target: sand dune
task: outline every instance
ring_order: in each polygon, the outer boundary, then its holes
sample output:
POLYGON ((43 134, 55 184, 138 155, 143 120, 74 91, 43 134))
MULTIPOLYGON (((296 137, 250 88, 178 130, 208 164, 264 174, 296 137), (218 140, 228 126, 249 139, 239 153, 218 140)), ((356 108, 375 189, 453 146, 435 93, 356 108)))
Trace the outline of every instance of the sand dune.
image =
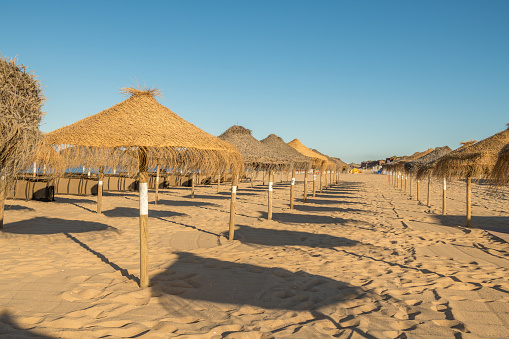
MULTIPOLYGON (((227 241, 229 201, 228 186, 223 186, 220 195, 213 186, 197 186, 196 199, 190 199, 187 187, 162 190, 158 205, 150 204, 149 229, 150 288, 141 290, 137 286, 139 270, 138 243, 138 199, 134 193, 107 193, 103 200, 103 215, 96 215, 94 197, 58 196, 53 203, 11 200, 6 205, 6 224, 0 239, 2 273, 0 295, 0 336, 49 338, 132 337, 163 338, 173 337, 196 338, 504 338, 509 332, 509 245, 484 229, 509 229, 509 195, 503 191, 494 196, 482 185, 473 185, 473 229, 464 229, 464 183, 458 181, 448 184, 448 216, 441 216, 440 184, 432 183, 432 207, 419 203, 388 183, 384 175, 342 175, 339 184, 308 200, 305 205, 302 201, 302 182, 298 182, 296 208, 289 210, 289 184, 285 182, 275 184, 273 220, 266 220, 267 194, 259 179, 253 189, 249 183, 241 183, 237 197, 236 240, 227 241)), ((420 201, 425 202, 425 188, 423 184, 420 201)))

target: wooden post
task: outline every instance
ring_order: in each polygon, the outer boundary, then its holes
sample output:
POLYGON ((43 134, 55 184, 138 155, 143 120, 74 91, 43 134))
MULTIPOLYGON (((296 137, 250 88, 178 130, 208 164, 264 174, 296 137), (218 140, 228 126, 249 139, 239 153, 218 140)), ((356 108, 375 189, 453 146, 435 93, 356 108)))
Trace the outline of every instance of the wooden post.
POLYGON ((293 209, 294 207, 294 196, 295 178, 295 169, 292 169, 292 175, 290 191, 290 209, 293 209))
POLYGON ((320 193, 322 193, 323 189, 323 171, 321 168, 320 172, 319 187, 320 193))
POLYGON ((407 191, 407 178, 408 176, 405 172, 404 177, 404 190, 406 194, 407 191))
POLYGON ((217 193, 220 193, 220 189, 221 175, 219 171, 218 170, 217 179, 217 193))
POLYGON ((194 171, 193 170, 191 177, 191 198, 194 199, 195 195, 195 181, 196 175, 194 171))
POLYGON ((316 195, 316 171, 314 167, 313 170, 313 192, 312 197, 314 198, 316 195))
POLYGON ((251 188, 254 188, 254 169, 252 169, 251 172, 251 188))
POLYGON ((304 203, 307 202, 307 175, 309 170, 305 170, 304 173, 304 194, 303 201, 304 203))
POLYGON ((272 218, 272 208, 273 188, 274 172, 275 171, 271 170, 269 172, 269 177, 268 196, 268 220, 271 220, 272 218))
POLYGON ((147 160, 147 151, 145 147, 139 147, 139 192, 140 214, 140 287, 145 288, 149 286, 148 271, 148 183, 147 160))
POLYGON ((324 177, 325 184, 324 185, 325 189, 329 188, 328 187, 328 183, 327 176, 329 171, 327 170, 325 170, 324 177))
POLYGON ((466 225, 467 227, 471 227, 471 178, 469 175, 466 179, 466 216, 467 220, 466 225))
POLYGON ((5 177, 1 176, 3 177, 0 180, 0 230, 3 229, 4 221, 4 211, 5 207, 6 191, 7 189, 6 184, 5 177))
POLYGON ((412 197, 412 175, 410 174, 408 174, 409 178, 409 188, 410 200, 412 197))
POLYGON ((334 186, 333 185, 333 179, 334 171, 330 171, 330 187, 334 186))
POLYGON ((102 201, 103 191, 104 170, 104 167, 100 165, 99 170, 98 190, 97 201, 97 213, 100 214, 101 214, 102 201))
POLYGON ((431 176, 429 173, 428 178, 428 183, 427 187, 428 185, 427 196, 427 205, 428 207, 432 206, 430 204, 430 188, 431 180, 431 176))
POLYGON ((160 178, 160 168, 158 164, 156 167, 156 172, 155 189, 155 199, 154 204, 157 205, 158 199, 159 184, 160 178))
POLYGON ((442 211, 442 215, 446 215, 446 194, 447 188, 446 179, 444 176, 443 183, 443 200, 442 211))
POLYGON ((229 230, 229 240, 234 240, 234 221, 235 215, 236 195, 238 183, 238 174, 233 174, 232 177, 231 198, 230 209, 229 230))
POLYGON ((266 176, 265 170, 262 170, 262 184, 264 187, 265 183, 265 174, 266 176))
POLYGON ((403 187, 404 176, 402 172, 400 172, 401 179, 400 188, 402 191, 403 187))
POLYGON ((33 177, 36 177, 37 169, 37 164, 35 161, 33 164, 33 177))
POLYGON ((420 201, 420 181, 421 180, 417 179, 417 194, 416 192, 417 198, 416 196, 417 201, 420 201))

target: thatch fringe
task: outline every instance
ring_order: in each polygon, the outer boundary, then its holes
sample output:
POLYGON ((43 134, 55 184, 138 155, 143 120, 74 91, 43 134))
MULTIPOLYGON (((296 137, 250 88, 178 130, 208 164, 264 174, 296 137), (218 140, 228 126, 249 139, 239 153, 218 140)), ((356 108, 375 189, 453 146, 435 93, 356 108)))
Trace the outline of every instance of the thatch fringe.
POLYGON ((462 147, 460 150, 449 153, 441 158, 437 161, 433 175, 440 177, 451 178, 489 178, 497 161, 498 155, 503 146, 509 143, 509 129, 505 130, 478 142, 468 147, 462 147))
POLYGON ((303 155, 287 144, 283 139, 278 136, 274 134, 271 134, 264 139, 259 142, 267 146, 277 153, 279 157, 287 159, 289 165, 289 169, 309 170, 311 167, 312 159, 308 157, 303 155))
POLYGON ((304 155, 313 159, 312 167, 316 169, 325 170, 327 163, 328 159, 324 156, 315 152, 303 145, 299 139, 295 139, 288 143, 288 145, 289 145, 295 149, 300 153, 304 155))
POLYGON ((0 190, 5 184, 9 185, 20 172, 26 170, 33 162, 42 134, 39 129, 40 122, 44 114, 41 110, 44 101, 44 97, 40 84, 33 73, 28 71, 27 67, 18 63, 17 59, 0 56, 0 179, 0 190))
POLYGON ((491 174, 491 178, 493 179, 495 184, 501 185, 509 183, 509 143, 507 143, 498 154, 497 162, 495 165, 491 174))

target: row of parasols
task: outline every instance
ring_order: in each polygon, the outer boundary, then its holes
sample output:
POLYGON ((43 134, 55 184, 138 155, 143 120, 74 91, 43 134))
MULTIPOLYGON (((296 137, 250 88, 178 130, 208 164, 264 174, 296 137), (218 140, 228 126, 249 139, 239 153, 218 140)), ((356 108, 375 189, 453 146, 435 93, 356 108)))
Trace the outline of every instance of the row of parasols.
MULTIPOLYGON (((322 191, 324 180, 326 185, 339 181, 339 173, 347 170, 347 165, 338 158, 333 158, 306 147, 297 139, 287 143, 273 133, 260 142, 252 136, 250 130, 240 126, 232 126, 219 137, 215 137, 181 118, 156 100, 160 92, 155 89, 122 88, 122 92, 129 98, 98 113, 44 135, 43 140, 33 160, 49 176, 62 176, 71 169, 82 168, 97 168, 99 173, 97 203, 99 214, 102 199, 104 174, 120 168, 131 174, 136 174, 139 184, 140 232, 140 287, 148 287, 148 177, 150 168, 156 168, 158 181, 160 168, 178 172, 207 173, 218 176, 218 185, 221 175, 229 175, 232 179, 229 232, 229 239, 233 240, 236 195, 239 179, 246 177, 251 179, 260 172, 268 174, 268 218, 272 219, 272 194, 275 171, 291 171, 292 175, 290 190, 290 208, 293 208, 296 171, 304 171, 304 203, 308 195, 307 176, 312 169, 313 181, 312 195, 318 190, 316 178, 319 173, 319 190, 322 191)), ((3 208, 5 197, 5 184, 0 198, 1 228, 3 224, 3 208)))
POLYGON ((427 205, 430 206, 430 183, 433 177, 443 182, 442 209, 442 215, 447 213, 446 204, 447 180, 461 179, 466 181, 466 226, 471 228, 471 186, 472 180, 488 180, 493 187, 507 184, 509 180, 509 123, 508 128, 479 142, 473 141, 461 142, 462 146, 457 149, 452 150, 447 146, 427 150, 423 152, 417 152, 410 156, 403 157, 393 162, 383 166, 389 176, 387 180, 395 186, 407 189, 407 181, 409 181, 410 193, 412 195, 412 177, 417 183, 417 200, 419 200, 420 188, 420 183, 423 178, 427 178, 428 184, 427 205))

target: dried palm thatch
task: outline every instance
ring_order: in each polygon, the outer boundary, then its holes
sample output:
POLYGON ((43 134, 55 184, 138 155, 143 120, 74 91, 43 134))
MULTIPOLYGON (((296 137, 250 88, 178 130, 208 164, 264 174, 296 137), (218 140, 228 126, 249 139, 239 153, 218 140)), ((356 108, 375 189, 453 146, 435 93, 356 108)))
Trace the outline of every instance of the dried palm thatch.
POLYGON ((448 178, 461 178, 478 177, 489 178, 497 161, 498 155, 501 150, 509 141, 509 128, 480 141, 468 147, 449 153, 438 160, 433 173, 436 176, 448 178))
POLYGON ((325 165, 325 169, 327 170, 338 171, 340 167, 340 164, 334 158, 330 157, 327 155, 322 153, 315 149, 310 149, 314 152, 323 156, 327 158, 327 161, 325 165))
POLYGON ((509 182, 509 142, 501 150, 498 155, 497 162, 494 167, 491 176, 495 183, 500 185, 509 182))
POLYGON ((154 89, 142 90, 131 88, 123 88, 123 93, 129 95, 126 100, 96 114, 83 119, 71 125, 63 127, 47 134, 44 141, 63 156, 69 166, 95 168, 101 166, 107 168, 121 168, 131 173, 137 173, 139 160, 138 148, 145 148, 147 156, 147 166, 152 167, 162 165, 175 170, 195 170, 226 171, 231 169, 237 172, 242 170, 242 158, 235 147, 207 133, 183 119, 156 101, 155 96, 160 95, 159 91, 154 89))
POLYGON ((315 152, 303 145, 299 139, 295 139, 288 143, 288 144, 300 153, 308 157, 312 158, 313 161, 312 166, 313 168, 318 169, 324 170, 326 168, 328 159, 324 156, 315 152))
POLYGON ((331 157, 337 161, 340 167, 339 167, 338 171, 343 172, 348 172, 349 168, 349 165, 343 161, 339 158, 335 157, 331 157))
POLYGON ((250 130, 238 125, 234 125, 229 128, 219 136, 220 139, 235 146, 239 151, 244 161, 246 167, 258 169, 278 169, 289 168, 291 165, 291 159, 283 153, 277 152, 253 137, 250 130))
POLYGON ((429 163, 452 151, 447 145, 442 147, 436 147, 433 151, 422 156, 414 160, 406 162, 404 165, 404 170, 412 174, 417 174, 417 173, 421 167, 425 166, 429 163))
POLYGON ((44 101, 44 97, 39 83, 33 73, 29 71, 15 59, 0 56, 0 177, 5 179, 0 181, 0 190, 4 188, 5 183, 12 183, 14 178, 22 171, 27 169, 32 163, 42 136, 39 128, 40 122, 44 114, 41 110, 44 101))
POLYGON ((460 147, 454 150, 447 152, 443 152, 445 153, 441 156, 435 157, 431 159, 425 163, 420 166, 417 171, 416 174, 417 179, 419 179, 433 175, 437 162, 444 156, 454 153, 471 146, 477 142, 476 140, 468 140, 470 141, 460 142, 460 147))
POLYGON ((279 137, 274 134, 271 134, 261 141, 261 143, 267 146, 274 151, 278 153, 281 158, 286 158, 290 165, 290 169, 297 169, 306 170, 311 169, 312 159, 308 157, 303 155, 283 141, 283 139, 279 137))
POLYGON ((430 148, 425 151, 421 152, 416 152, 410 156, 404 156, 399 159, 396 161, 388 165, 388 167, 392 170, 398 171, 402 171, 403 170, 406 163, 415 160, 428 154, 432 152, 434 148, 430 148))

